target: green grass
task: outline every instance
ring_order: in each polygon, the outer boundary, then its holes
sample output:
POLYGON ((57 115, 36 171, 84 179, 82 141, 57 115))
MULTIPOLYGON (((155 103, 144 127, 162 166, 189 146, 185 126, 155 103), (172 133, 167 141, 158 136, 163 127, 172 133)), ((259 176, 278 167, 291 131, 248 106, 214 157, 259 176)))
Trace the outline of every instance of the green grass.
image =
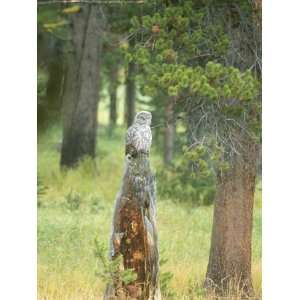
MULTIPOLYGON (((63 300, 88 299, 102 299, 105 283, 95 275, 97 268, 97 262, 93 253, 95 236, 103 243, 108 245, 114 200, 119 188, 124 165, 123 146, 124 130, 118 129, 113 138, 108 137, 104 127, 99 130, 96 166, 89 160, 84 161, 78 169, 62 174, 59 169, 59 152, 56 145, 61 139, 61 133, 58 127, 54 127, 39 137, 38 152, 38 171, 43 183, 47 187, 46 194, 41 198, 38 213, 38 289, 39 299, 63 300), (78 201, 73 208, 72 201, 67 201, 70 191, 77 195, 78 201)), ((175 299, 205 299, 198 295, 197 286, 201 286, 205 275, 208 259, 212 221, 213 207, 193 207, 163 199, 158 194, 158 222, 160 250, 168 261, 162 268, 162 272, 172 272, 174 276, 170 284, 175 293, 175 299)), ((258 187, 254 215, 253 244, 253 282, 257 294, 261 295, 261 192, 258 187)), ((154 151, 152 155, 152 165, 155 170, 161 163, 161 157, 154 151)))

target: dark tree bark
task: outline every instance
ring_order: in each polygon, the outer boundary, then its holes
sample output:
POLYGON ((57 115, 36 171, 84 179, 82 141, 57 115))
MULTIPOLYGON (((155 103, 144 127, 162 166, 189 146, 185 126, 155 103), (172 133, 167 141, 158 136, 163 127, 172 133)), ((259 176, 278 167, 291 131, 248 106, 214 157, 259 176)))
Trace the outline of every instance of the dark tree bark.
POLYGON ((121 269, 133 269, 137 276, 136 280, 128 284, 124 283, 120 278, 114 278, 113 283, 108 285, 104 296, 104 300, 119 300, 123 299, 142 300, 160 300, 161 296, 159 286, 159 258, 156 223, 156 203, 155 180, 150 168, 149 155, 142 153, 137 153, 137 156, 127 161, 121 189, 116 200, 113 220, 111 240, 110 259, 113 260, 121 255, 123 259, 121 269))
MULTIPOLYGON (((134 77, 135 73, 136 66, 134 62, 132 60, 128 65, 128 71, 126 81, 126 92, 125 113, 125 121, 127 125, 127 127, 131 126, 134 120, 135 112, 136 92, 136 86, 134 77)), ((129 44, 130 47, 134 47, 134 41, 130 39, 129 44)))
POLYGON ((63 142, 61 156, 61 167, 72 167, 76 165, 80 159, 86 156, 95 157, 97 120, 97 112, 99 97, 100 50, 101 44, 100 28, 103 22, 102 12, 99 5, 90 4, 82 6, 80 12, 71 16, 71 34, 72 38, 68 58, 66 82, 63 104, 63 119, 64 123, 63 134, 63 142))
POLYGON ((206 287, 211 288, 216 288, 216 291, 225 294, 228 289, 237 290, 241 290, 245 295, 252 296, 253 292, 251 277, 251 254, 252 224, 254 197, 255 187, 256 169, 257 145, 248 145, 248 154, 236 156, 229 170, 220 173, 217 177, 217 192, 214 212, 210 254, 208 268, 206 276, 206 287))
POLYGON ((46 94, 46 101, 48 105, 49 109, 49 118, 52 120, 56 120, 60 119, 61 114, 62 100, 62 96, 64 77, 65 70, 64 65, 62 58, 62 50, 60 45, 58 44, 54 52, 54 57, 50 58, 50 62, 48 66, 48 80, 46 94))
POLYGON ((174 149, 174 143, 176 131, 176 129, 174 111, 174 107, 176 99, 176 97, 169 97, 166 104, 165 109, 165 121, 166 123, 164 133, 164 164, 166 165, 170 165, 173 159, 174 149))
POLYGON ((116 126, 117 120, 117 98, 118 78, 118 65, 113 65, 110 70, 109 87, 110 107, 109 122, 110 126, 110 130, 113 131, 114 127, 116 126))
POLYGON ((42 105, 38 105, 38 129, 45 128, 51 122, 59 120, 61 116, 62 96, 64 77, 65 72, 63 56, 63 45, 60 40, 49 33, 43 31, 38 27, 38 52, 37 50, 38 58, 38 67, 48 73, 48 78, 46 90, 46 95, 41 99, 42 105))

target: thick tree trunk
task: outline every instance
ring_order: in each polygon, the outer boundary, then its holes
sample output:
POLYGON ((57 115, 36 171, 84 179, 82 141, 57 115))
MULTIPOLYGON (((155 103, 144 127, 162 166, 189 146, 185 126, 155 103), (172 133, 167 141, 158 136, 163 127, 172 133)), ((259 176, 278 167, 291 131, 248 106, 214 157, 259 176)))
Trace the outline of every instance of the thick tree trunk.
POLYGON ((100 28, 103 21, 99 5, 90 4, 82 6, 80 12, 72 16, 71 22, 72 36, 70 53, 68 53, 68 64, 66 80, 66 85, 63 102, 63 119, 64 123, 63 138, 63 142, 61 156, 61 167, 71 167, 76 165, 80 159, 86 156, 95 157, 97 120, 97 112, 99 96, 100 48, 100 28))
POLYGON ((211 247, 208 267, 205 284, 207 288, 214 288, 218 294, 226 295, 227 291, 235 292, 239 291, 245 295, 253 295, 253 291, 251 277, 251 250, 252 228, 253 208, 255 187, 257 146, 251 144, 248 149, 247 157, 237 156, 234 160, 231 168, 218 175, 217 182, 217 193, 215 201, 211 247))
POLYGON ((138 153, 136 157, 127 161, 121 189, 117 197, 115 207, 113 220, 111 240, 110 259, 114 259, 121 255, 123 259, 120 270, 133 269, 138 278, 129 284, 122 281, 121 278, 114 278, 114 282, 108 285, 104 296, 104 300, 121 300, 125 299, 138 300, 161 300, 158 277, 159 275, 159 259, 157 235, 156 220, 156 203, 155 180, 150 168, 149 155, 142 153, 138 153))
POLYGON ((174 143, 176 131, 175 117, 174 114, 174 107, 176 99, 175 97, 169 97, 166 104, 165 109, 165 121, 166 123, 164 133, 164 164, 166 165, 170 165, 173 159, 174 149, 174 143))
MULTIPOLYGON (((127 127, 131 126, 134 120, 135 112, 136 92, 136 88, 134 76, 136 67, 134 62, 132 60, 128 65, 128 70, 126 82, 126 92, 125 113, 125 121, 127 125, 127 127)), ((134 41, 130 40, 129 43, 130 47, 134 47, 134 41)))

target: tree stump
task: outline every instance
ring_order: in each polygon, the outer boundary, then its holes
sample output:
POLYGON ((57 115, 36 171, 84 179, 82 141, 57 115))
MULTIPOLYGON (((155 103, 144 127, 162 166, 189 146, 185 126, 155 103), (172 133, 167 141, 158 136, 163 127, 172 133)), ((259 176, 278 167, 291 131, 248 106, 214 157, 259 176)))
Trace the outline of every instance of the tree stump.
POLYGON ((113 282, 108 284, 103 300, 123 299, 150 300, 161 300, 158 277, 159 275, 159 261, 158 244, 156 222, 156 200, 155 179, 150 168, 149 153, 137 152, 137 154, 126 160, 126 165, 125 172, 123 176, 121 189, 116 199, 112 228, 110 251, 110 259, 113 260, 122 255, 122 269, 132 269, 136 276, 136 280, 128 284, 122 281, 121 278, 114 279, 113 282))

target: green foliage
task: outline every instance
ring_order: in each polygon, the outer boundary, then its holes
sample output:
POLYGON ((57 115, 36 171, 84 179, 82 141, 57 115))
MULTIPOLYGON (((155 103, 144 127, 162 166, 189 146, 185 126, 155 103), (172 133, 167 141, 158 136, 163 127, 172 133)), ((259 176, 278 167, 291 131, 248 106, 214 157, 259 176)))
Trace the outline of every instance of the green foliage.
POLYGON ((156 112, 161 111, 169 97, 177 96, 176 110, 188 113, 194 108, 201 105, 202 113, 210 112, 209 120, 205 134, 213 136, 218 126, 220 136, 215 138, 215 143, 224 142, 226 147, 237 147, 241 141, 231 141, 227 135, 229 126, 236 133, 242 126, 243 132, 255 142, 260 142, 261 120, 260 121, 261 106, 259 99, 261 91, 261 84, 253 69, 251 64, 236 67, 230 64, 228 58, 234 42, 228 31, 226 21, 236 19, 237 25, 241 22, 253 22, 250 3, 237 2, 241 10, 241 17, 233 11, 230 2, 224 1, 218 5, 213 1, 202 1, 201 5, 196 1, 161 2, 160 10, 150 13, 139 18, 134 18, 131 23, 133 32, 137 32, 136 37, 137 42, 134 51, 130 53, 131 58, 138 64, 142 74, 138 77, 142 93, 152 96, 152 102, 156 112), (236 125, 241 127, 236 129, 236 125))
POLYGON ((65 196, 66 206, 70 211, 75 211, 79 209, 80 205, 82 202, 82 196, 78 193, 72 190, 65 196))
POLYGON ((48 77, 47 73, 40 70, 37 74, 37 93, 38 99, 46 96, 47 85, 48 77))
POLYGON ((194 205, 209 205, 213 202, 215 194, 215 177, 211 167, 207 162, 209 158, 208 154, 203 146, 197 146, 192 149, 184 148, 182 153, 179 158, 175 161, 174 165, 168 168, 162 168, 157 174, 160 185, 157 187, 160 194, 167 198, 176 199, 183 202, 191 203, 194 205))
POLYGON ((166 272, 162 272, 162 268, 168 261, 168 259, 162 257, 164 253, 160 253, 160 257, 161 257, 159 262, 160 268, 159 280, 160 284, 160 289, 163 297, 164 297, 167 299, 174 299, 175 295, 175 293, 173 289, 172 289, 170 285, 171 281, 174 276, 174 274, 173 273, 168 271, 166 272))
POLYGON ((37 179, 37 204, 39 208, 42 204, 41 200, 44 195, 45 195, 48 188, 49 187, 45 186, 40 176, 38 174, 37 179))
MULTIPOLYGON (((260 90, 259 82, 253 77, 249 71, 242 72, 235 68, 231 67, 229 68, 220 64, 211 61, 206 64, 204 68, 200 66, 196 67, 191 67, 180 64, 152 64, 147 66, 147 70, 151 75, 147 82, 147 86, 154 86, 158 89, 165 90, 170 96, 178 95, 182 96, 187 95, 190 97, 205 97, 208 104, 218 101, 222 108, 226 106, 226 100, 234 99, 238 99, 238 105, 242 105, 243 109, 248 108, 243 103, 256 99, 260 90)), ((140 64, 147 60, 147 55, 143 53, 137 60, 140 64)), ((222 110, 230 116, 231 112, 222 110)), ((154 94, 158 91, 153 89, 154 94)), ((138 51, 142 53, 146 51, 138 51)))
POLYGON ((104 207, 103 206, 101 203, 102 202, 100 198, 98 196, 94 195, 92 195, 90 199, 90 212, 94 214, 98 214, 101 210, 103 210, 104 207))
POLYGON ((42 180, 40 176, 37 176, 37 193, 38 197, 41 197, 46 194, 47 187, 44 185, 42 180))
POLYGON ((67 17, 68 14, 76 13, 78 9, 78 6, 68 7, 70 8, 63 9, 59 6, 52 5, 54 6, 38 6, 37 22, 39 29, 44 31, 46 33, 54 35, 57 38, 63 40, 69 40, 69 21, 67 17))
POLYGON ((97 238, 95 239, 94 254, 98 261, 98 268, 101 270, 96 272, 96 275, 100 277, 107 283, 112 284, 121 280, 124 284, 128 284, 133 282, 137 279, 137 275, 133 269, 125 269, 122 267, 123 261, 123 257, 120 255, 113 260, 109 260, 107 257, 108 251, 107 247, 99 242, 97 238))

